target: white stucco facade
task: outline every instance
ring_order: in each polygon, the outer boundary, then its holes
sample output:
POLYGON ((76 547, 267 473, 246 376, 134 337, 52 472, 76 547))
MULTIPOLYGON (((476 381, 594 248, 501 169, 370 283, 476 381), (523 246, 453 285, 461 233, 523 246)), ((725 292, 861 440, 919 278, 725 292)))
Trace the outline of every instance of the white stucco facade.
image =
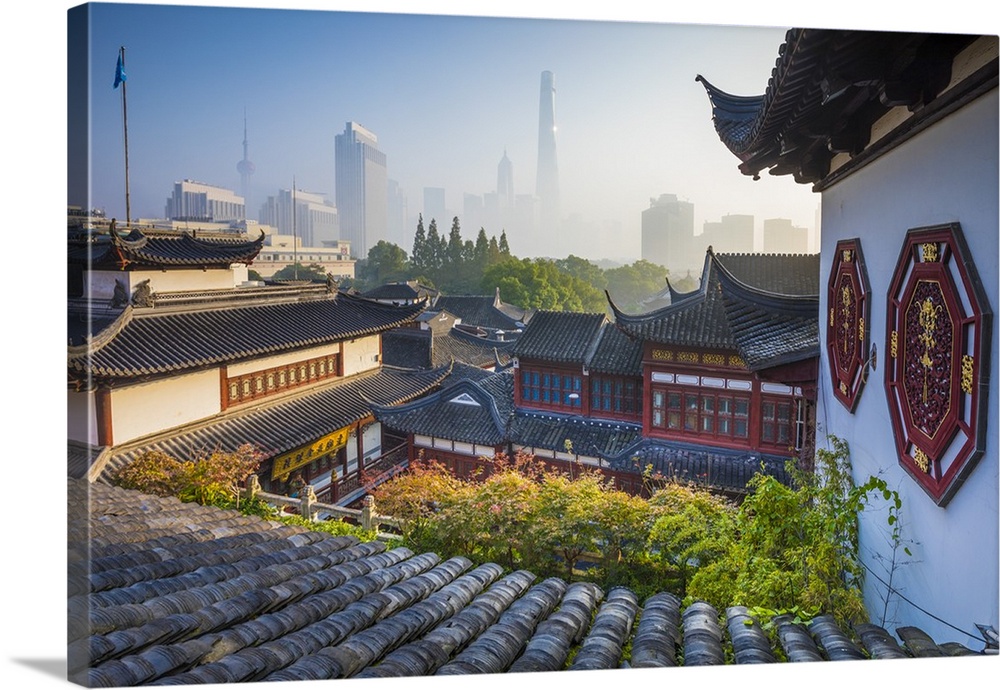
POLYGON ((208 417, 221 412, 220 374, 218 368, 114 389, 111 394, 111 409, 114 445, 119 445, 148 434, 172 428, 208 417))
POLYGON ((379 367, 381 335, 375 335, 355 339, 344 342, 343 369, 344 376, 350 376, 379 367))
MULTIPOLYGON (((860 238, 871 291, 871 339, 878 349, 877 369, 871 372, 853 415, 834 398, 825 346, 822 351, 817 422, 818 445, 831 433, 849 442, 856 484, 873 475, 881 476, 902 497, 902 540, 913 556, 897 551, 900 562, 892 573, 892 587, 898 591, 883 604, 889 572, 884 560, 890 553, 885 507, 879 499, 861 515, 861 556, 870 573, 865 582, 866 603, 873 621, 890 628, 900 623, 919 626, 935 639, 958 641, 976 648, 981 642, 956 630, 977 634, 975 623, 998 626, 998 542, 998 483, 998 398, 997 381, 998 229, 998 95, 996 88, 822 192, 822 270, 820 314, 828 313, 826 282, 838 240, 860 238), (990 368, 981 374, 988 379, 986 450, 963 485, 945 507, 939 507, 899 465, 885 388, 887 295, 907 229, 959 222, 993 313, 990 368)), ((827 323, 821 318, 820 342, 825 344, 827 323)))

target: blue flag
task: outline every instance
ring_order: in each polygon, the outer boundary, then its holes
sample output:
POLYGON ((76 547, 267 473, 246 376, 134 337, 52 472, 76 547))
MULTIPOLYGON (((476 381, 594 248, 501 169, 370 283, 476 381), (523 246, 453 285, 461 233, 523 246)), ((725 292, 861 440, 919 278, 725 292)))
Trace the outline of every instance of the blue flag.
POLYGON ((126 74, 125 74, 123 62, 121 54, 119 54, 117 65, 115 73, 115 79, 114 83, 113 88, 117 88, 120 84, 126 81, 126 74))

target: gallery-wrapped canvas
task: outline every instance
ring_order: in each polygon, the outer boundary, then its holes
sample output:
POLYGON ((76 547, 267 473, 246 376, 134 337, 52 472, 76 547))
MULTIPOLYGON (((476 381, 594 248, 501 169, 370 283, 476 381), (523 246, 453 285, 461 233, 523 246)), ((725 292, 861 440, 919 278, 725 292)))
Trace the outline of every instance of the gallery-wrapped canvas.
POLYGON ((843 659, 882 669, 881 660, 961 656, 985 664, 997 656, 998 548, 997 357, 990 357, 998 279, 997 35, 968 34, 550 19, 261 8, 90 3, 68 10, 69 177, 67 207, 68 681, 87 687, 387 679, 410 683, 432 676, 644 669, 643 682, 668 683, 684 668, 727 669, 765 663, 781 678, 802 661, 812 675, 843 659), (911 283, 948 306, 948 338, 922 317, 911 283), (931 228, 943 258, 916 258, 912 228, 931 228), (918 444, 933 448, 933 483, 914 469, 918 444), (863 385, 882 366, 887 385, 863 385))

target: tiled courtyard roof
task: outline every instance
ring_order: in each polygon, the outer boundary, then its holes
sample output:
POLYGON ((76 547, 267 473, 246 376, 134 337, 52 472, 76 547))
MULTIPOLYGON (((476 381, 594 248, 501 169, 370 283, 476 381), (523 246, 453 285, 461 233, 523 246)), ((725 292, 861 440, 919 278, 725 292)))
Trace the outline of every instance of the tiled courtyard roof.
POLYGON ((585 364, 593 353, 596 343, 596 338, 607 319, 604 314, 548 311, 538 311, 533 316, 529 325, 517 341, 512 353, 515 356, 527 359, 536 359, 569 364, 585 364))
POLYGON ((87 344, 69 348, 68 364, 71 375, 116 378, 155 376, 237 361, 379 333, 411 320, 421 310, 420 306, 397 307, 379 304, 347 295, 335 294, 303 300, 278 301, 220 308, 213 305, 200 309, 156 311, 126 307, 117 321, 98 334, 87 344))
POLYGON ((611 301, 616 325, 633 338, 672 345, 737 351, 753 369, 818 355, 818 307, 819 255, 743 254, 716 255, 709 247, 701 281, 702 287, 694 294, 660 309, 642 314, 625 314, 611 301))
POLYGON ((408 302, 430 299, 438 294, 438 290, 413 281, 390 283, 380 285, 361 294, 364 298, 375 300, 389 300, 403 302, 408 302))
POLYGON ((513 444, 595 457, 607 457, 619 454, 623 449, 632 445, 641 437, 641 425, 588 419, 582 417, 518 410, 511 424, 510 439, 513 444), (572 450, 567 452, 566 441, 571 442, 572 450))
POLYGON ((370 415, 373 405, 390 405, 408 401, 429 391, 446 377, 450 368, 414 371, 384 367, 378 370, 333 383, 326 383, 272 402, 237 410, 200 424, 115 448, 100 471, 102 479, 106 480, 114 470, 129 463, 146 451, 157 450, 182 459, 191 457, 196 451, 233 450, 248 442, 262 451, 265 459, 302 446, 306 441, 324 436, 370 415))
POLYGON ((436 310, 443 309, 461 318, 464 324, 497 330, 512 331, 523 328, 530 319, 531 312, 502 302, 498 290, 495 296, 442 295, 438 297, 432 308, 436 310))
POLYGON ((612 470, 643 473, 648 469, 661 478, 681 481, 734 493, 745 493, 748 481, 757 473, 763 473, 774 477, 783 484, 789 485, 791 480, 785 468, 787 458, 748 451, 709 447, 704 445, 651 439, 641 439, 613 455, 606 456, 612 470))
POLYGON ((244 237, 197 237, 189 233, 147 234, 138 229, 134 229, 127 235, 113 234, 71 239, 69 245, 69 264, 80 264, 92 269, 121 269, 131 265, 148 268, 165 267, 227 267, 234 263, 251 263, 263 247, 264 232, 256 239, 248 240, 244 237))
POLYGON ((394 406, 373 406, 373 414, 385 426, 398 431, 486 445, 497 445, 505 442, 508 419, 502 417, 494 398, 478 382, 465 380, 412 402, 394 406))
POLYGON ((806 625, 779 617, 773 638, 739 605, 720 612, 699 600, 686 605, 673 593, 661 592, 642 600, 625 587, 604 591, 591 583, 539 578, 529 571, 506 572, 493 562, 477 566, 462 556, 443 561, 439 556, 309 530, 107 486, 70 480, 68 678, 86 687, 128 686, 541 671, 685 666, 857 659, 900 659, 913 656, 952 656, 978 653, 955 643, 938 644, 916 628, 898 628, 899 641, 887 630, 867 623, 852 631, 825 614, 806 625))
POLYGON ((398 328, 383 334, 383 353, 385 364, 409 368, 421 368, 441 366, 453 360, 481 367, 503 366, 510 362, 510 354, 515 342, 481 338, 454 328, 444 332, 436 332, 429 329, 398 328))
MULTIPOLYGON (((713 121, 722 143, 741 160, 739 168, 743 174, 755 176, 768 167, 772 175, 792 174, 798 183, 820 182, 829 173, 831 160, 837 153, 859 154, 870 141, 872 124, 894 106, 906 106, 913 112, 933 101, 950 83, 952 58, 976 37, 944 34, 794 28, 787 32, 763 95, 746 97, 728 94, 698 75, 711 101, 713 121)), ((988 86, 990 78, 996 80, 997 66, 994 59, 991 71, 973 78, 988 86)))
POLYGON ((587 365, 591 373, 600 373, 616 375, 640 377, 642 373, 643 344, 641 340, 630 337, 612 324, 608 323, 602 328, 596 348, 587 365))

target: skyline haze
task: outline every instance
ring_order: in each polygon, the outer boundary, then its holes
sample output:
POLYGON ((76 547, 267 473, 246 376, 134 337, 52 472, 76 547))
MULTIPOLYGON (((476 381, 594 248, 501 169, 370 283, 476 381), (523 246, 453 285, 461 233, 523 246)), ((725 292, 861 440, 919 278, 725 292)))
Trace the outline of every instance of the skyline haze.
MULTIPOLYGON (((403 246, 407 253, 426 187, 444 188, 449 215, 462 215, 464 195, 495 193, 497 164, 506 153, 513 167, 514 195, 535 193, 539 149, 539 78, 549 71, 559 86, 557 125, 561 231, 530 233, 507 228, 512 251, 519 256, 566 256, 631 261, 640 258, 640 217, 652 199, 669 192, 695 205, 695 231, 727 214, 754 214, 758 237, 765 218, 788 218, 794 225, 815 228, 819 196, 787 179, 767 177, 755 182, 737 172, 737 161, 719 142, 711 122, 711 107, 697 73, 728 90, 749 95, 763 93, 786 29, 636 22, 342 12, 332 11, 96 3, 91 28, 92 206, 124 219, 123 134, 120 91, 111 87, 118 48, 126 46, 131 217, 160 217, 172 183, 186 178, 239 190, 246 113, 248 154, 256 169, 249 181, 248 218, 256 218, 263 199, 295 181, 299 188, 335 200, 334 138, 350 120, 373 132, 386 156, 387 175, 406 195, 408 210, 403 246)), ((463 238, 473 239, 479 228, 463 226, 463 238)), ((487 235, 499 235, 504 227, 486 227, 487 235)), ((451 217, 437 220, 439 228, 450 228, 451 217)))

